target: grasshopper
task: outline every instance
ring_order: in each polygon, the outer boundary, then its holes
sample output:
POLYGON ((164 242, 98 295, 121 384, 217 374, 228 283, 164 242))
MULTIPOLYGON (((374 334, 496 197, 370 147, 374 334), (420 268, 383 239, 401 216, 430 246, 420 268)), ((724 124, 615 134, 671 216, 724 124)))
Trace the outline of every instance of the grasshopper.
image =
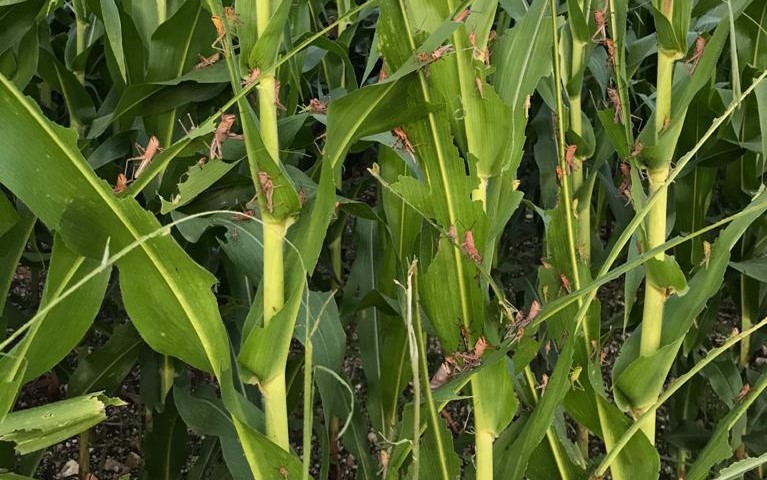
POLYGON ((475 263, 480 264, 482 263, 482 257, 477 249, 475 245, 473 234, 470 230, 466 230, 464 238, 464 243, 461 245, 466 253, 475 263))
POLYGON ((260 171, 262 172, 258 172, 259 183, 263 192, 266 203, 267 211, 272 214, 273 210, 273 198, 274 186, 271 178, 267 172, 260 171))
POLYGON ((112 191, 116 194, 122 193, 127 187, 128 181, 128 180, 125 174, 123 173, 119 173, 117 177, 116 184, 112 191))
POLYGON ((218 124, 214 133, 214 137, 209 149, 209 159, 222 159, 222 145, 224 140, 228 138, 242 138, 241 136, 231 133, 230 131, 235 121, 236 117, 234 114, 222 114, 221 119, 218 124))
POLYGON ((465 9, 454 16, 453 20, 454 22, 459 23, 463 23, 466 19, 471 13, 471 9, 465 9))
POLYGON ((698 64, 704 52, 706 44, 706 40, 703 36, 698 36, 695 41, 693 48, 693 52, 691 56, 685 63, 686 66, 690 75, 693 75, 698 64))
POLYGON ((605 8, 602 10, 594 10, 594 17, 596 26, 596 30, 591 40, 599 43, 607 39, 607 27, 606 18, 608 11, 609 5, 605 5, 605 8))
POLYGON ((577 145, 567 145, 565 155, 565 161, 567 165, 569 171, 572 172, 578 168, 575 162, 575 157, 577 149, 577 145))
POLYGON ((200 61, 193 68, 194 71, 200 70, 209 66, 213 65, 219 61, 221 57, 220 52, 216 52, 211 55, 212 56, 206 57, 202 55, 199 55, 200 61))
POLYGON ((134 180, 140 176, 144 172, 151 162, 156 154, 161 150, 158 137, 152 135, 147 144, 146 149, 137 144, 135 145, 140 155, 130 158, 126 162, 126 170, 129 163, 132 162, 139 162, 137 167, 134 170, 130 180, 134 180))

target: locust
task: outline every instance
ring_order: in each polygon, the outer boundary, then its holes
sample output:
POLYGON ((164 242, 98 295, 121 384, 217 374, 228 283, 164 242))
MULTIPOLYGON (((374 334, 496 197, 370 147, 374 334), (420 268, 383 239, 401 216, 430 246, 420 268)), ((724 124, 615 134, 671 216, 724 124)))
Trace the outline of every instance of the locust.
POLYGON ((475 76, 475 85, 480 96, 480 98, 484 99, 484 85, 482 80, 481 77, 477 76, 476 78, 475 76))
POLYGON ((316 98, 312 98, 309 103, 307 110, 313 113, 318 114, 327 114, 327 104, 316 98))
POLYGON ((592 37, 592 41, 601 42, 607 39, 607 27, 606 18, 609 5, 605 5, 605 8, 602 10, 594 10, 594 16, 596 27, 596 31, 592 37))
POLYGON ((454 16, 453 20, 454 22, 459 23, 463 23, 466 19, 471 13, 471 9, 465 9, 454 16))
POLYGON ((577 149, 577 145, 568 145, 566 149, 565 156, 565 161, 570 172, 572 172, 577 169, 575 161, 575 156, 577 149))
POLYGON ((630 203, 632 198, 630 191, 631 188, 630 165, 624 162, 620 164, 620 169, 622 176, 622 182, 618 189, 619 193, 626 198, 627 201, 626 206, 630 203))
POLYGON ((606 38, 602 43, 606 50, 608 58, 608 62, 611 67, 616 67, 617 51, 614 41, 612 39, 606 38))
POLYGON ((473 58, 480 60, 487 65, 489 65, 490 57, 490 53, 489 48, 480 49, 477 45, 475 32, 471 32, 469 35, 469 41, 472 47, 473 53, 473 58))
POLYGON ((437 61, 445 55, 454 51, 453 45, 445 45, 439 47, 433 51, 430 55, 432 61, 437 61))
POLYGON ((613 119, 614 123, 620 124, 624 124, 624 114, 622 109, 622 105, 619 93, 618 93, 617 89, 608 86, 607 91, 608 99, 613 107, 614 113, 613 119))
POLYGON ((246 88, 254 84, 259 78, 261 72, 259 67, 254 67, 242 81, 242 86, 246 88))
MULTIPOLYGON (((214 13, 211 17, 211 22, 213 23, 217 36, 211 45, 211 47, 222 52, 228 56, 227 45, 223 41, 226 35, 226 29, 222 17, 214 13)), ((234 24, 239 23, 239 18, 232 7, 224 7, 224 15, 227 21, 234 24)))
POLYGON ((569 377, 570 385, 571 383, 571 388, 575 390, 579 390, 583 391, 585 389, 579 379, 580 375, 582 371, 582 366, 575 366, 570 370, 569 377))
POLYGON ((269 213, 273 213, 273 198, 274 186, 271 178, 268 173, 263 171, 258 173, 258 177, 260 185, 264 195, 264 199, 266 203, 267 210, 269 213))
POLYGON ((161 150, 159 140, 156 136, 151 136, 147 144, 146 149, 137 144, 135 145, 140 155, 130 158, 126 162, 126 170, 128 164, 131 162, 138 162, 138 166, 135 169, 130 180, 135 180, 145 171, 157 153, 161 150))
POLYGON ((563 170, 560 165, 556 165, 555 168, 555 172, 559 186, 563 184, 565 175, 563 170))
POLYGON ((449 240, 453 242, 457 242, 457 233, 456 226, 454 225, 450 225, 447 231, 446 235, 449 240))
POLYGON ((549 377, 545 372, 542 376, 540 385, 537 386, 536 389, 540 389, 542 395, 544 394, 547 386, 548 385, 549 377))
POLYGON ((112 191, 116 194, 122 193, 127 187, 128 181, 128 180, 125 174, 123 173, 119 173, 117 177, 116 184, 112 191))
POLYGON ((747 383, 745 383, 739 392, 735 401, 740 402, 747 396, 751 389, 750 385, 747 383))
POLYGON ((275 79, 274 96, 274 104, 278 109, 283 111, 287 111, 287 109, 280 101, 280 82, 276 80, 275 79))
POLYGON ((693 52, 691 56, 685 63, 686 66, 690 75, 693 75, 698 64, 704 52, 706 44, 706 40, 703 36, 698 36, 695 41, 693 48, 693 52))
POLYGON ((562 286, 566 292, 568 294, 572 293, 572 289, 571 284, 568 278, 562 273, 560 273, 559 277, 562 286))
POLYGON ((391 131, 395 138, 395 149, 398 142, 400 144, 400 148, 404 150, 414 159, 414 150, 413 146, 410 142, 404 130, 400 127, 396 127, 391 131))
POLYGON ((231 129, 237 116, 233 114, 222 114, 221 119, 218 124, 214 133, 214 137, 209 149, 209 159, 221 159, 223 154, 222 147, 223 142, 228 138, 238 138, 239 136, 231 133, 231 129))
POLYGON ((464 238, 464 243, 461 245, 466 253, 475 263, 480 264, 482 263, 482 257, 477 249, 475 245, 473 234, 470 230, 466 230, 464 238))
POLYGON ((214 52, 213 54, 207 57, 203 56, 204 55, 199 55, 200 61, 192 69, 196 71, 207 67, 213 65, 219 61, 221 57, 221 52, 214 52))

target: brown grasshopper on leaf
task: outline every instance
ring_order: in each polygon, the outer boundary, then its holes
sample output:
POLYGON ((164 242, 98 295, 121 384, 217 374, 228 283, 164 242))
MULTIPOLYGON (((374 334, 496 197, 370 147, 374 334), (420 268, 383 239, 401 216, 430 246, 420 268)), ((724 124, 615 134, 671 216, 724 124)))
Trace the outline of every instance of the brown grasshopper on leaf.
POLYGON ((572 293, 572 289, 571 284, 568 278, 562 273, 561 272, 559 276, 560 278, 560 282, 566 293, 568 294, 572 293))
POLYGON ((116 194, 122 193, 127 187, 128 183, 128 179, 124 173, 119 173, 117 177, 116 184, 114 188, 113 187, 113 192, 116 194))
POLYGON ((577 149, 577 145, 572 145, 567 145, 565 155, 565 161, 567 165, 569 172, 572 172, 578 168, 575 161, 575 157, 577 149))
POLYGON ((233 134, 230 131, 236 119, 236 115, 232 114, 222 114, 219 122, 214 133, 214 137, 209 148, 209 157, 211 160, 216 159, 222 159, 222 143, 228 138, 243 138, 239 135, 233 134))
POLYGON ((264 194, 264 199, 266 203, 267 210, 269 213, 273 213, 273 198, 274 186, 271 178, 267 172, 260 171, 258 174, 259 183, 264 194))
POLYGON ((134 180, 140 176, 144 172, 151 162, 156 154, 161 150, 159 140, 156 136, 151 136, 147 144, 146 149, 137 144, 135 145, 140 155, 130 158, 126 162, 126 170, 129 163, 132 162, 139 162, 138 166, 134 170, 130 180, 134 180))
POLYGON ((465 232, 464 243, 460 246, 462 246, 467 255, 471 258, 471 260, 478 264, 482 264, 482 257, 477 249, 475 245, 473 234, 470 229, 465 232))
POLYGON ((463 23, 466 19, 471 14, 471 10, 469 9, 465 9, 454 16, 453 20, 454 22, 459 23, 463 23))
POLYGON ((592 37, 592 41, 600 43, 607 39, 607 24, 606 19, 608 12, 609 5, 605 5, 605 8, 602 10, 594 10, 594 16, 596 27, 596 31, 592 37))
POLYGON ((246 77, 242 80, 242 86, 247 88, 257 81, 261 73, 260 69, 257 67, 250 71, 246 77))
MULTIPOLYGON (((213 23, 217 36, 211 45, 211 47, 224 53, 224 55, 228 56, 227 46, 223 41, 226 35, 226 29, 222 17, 214 13, 211 17, 211 22, 213 23)), ((235 24, 239 23, 239 18, 232 7, 224 7, 224 15, 227 21, 231 24, 235 24)))
POLYGON ((391 133, 395 136, 394 148, 400 148, 404 150, 414 159, 414 148, 409 140, 407 135, 404 130, 400 127, 395 127, 391 133))
POLYGON ((613 40, 608 38, 605 38, 602 43, 607 51, 608 61, 609 65, 615 68, 617 64, 617 49, 613 40))
POLYGON ((454 51, 453 45, 445 45, 439 47, 433 51, 430 55, 432 61, 437 61, 445 55, 454 51))
POLYGON ((310 112, 317 114, 327 114, 327 104, 316 98, 312 98, 309 103, 307 110, 310 112))
POLYGON ((197 71, 207 67, 213 65, 219 61, 221 57, 220 52, 215 52, 208 57, 202 56, 204 55, 199 55, 200 60, 193 68, 193 70, 197 71))
POLYGON ((614 112, 613 119, 614 123, 623 125, 625 120, 620 97, 618 90, 612 87, 608 87, 607 92, 608 98, 613 108, 614 112))
POLYGON ((690 58, 686 60, 685 64, 687 68, 690 75, 693 75, 698 64, 704 52, 706 44, 706 40, 703 36, 698 36, 695 41, 693 48, 693 52, 690 58))

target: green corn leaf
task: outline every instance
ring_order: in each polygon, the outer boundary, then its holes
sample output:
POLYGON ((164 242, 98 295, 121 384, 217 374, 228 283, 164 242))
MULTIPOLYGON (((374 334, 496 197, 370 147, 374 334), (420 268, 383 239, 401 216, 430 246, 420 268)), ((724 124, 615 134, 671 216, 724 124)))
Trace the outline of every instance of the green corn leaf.
POLYGON ((111 337, 103 347, 89 354, 80 360, 77 367, 69 378, 67 391, 70 396, 82 395, 94 391, 116 389, 130 372, 138 357, 140 348, 144 344, 132 324, 128 323, 116 327, 111 337))
POLYGON ((271 65, 276 61, 281 45, 281 39, 290 12, 291 0, 279 0, 269 20, 268 25, 263 33, 255 43, 253 48, 249 53, 248 62, 249 68, 256 68, 271 65))
POLYGON ((144 470, 149 478, 161 480, 174 480, 178 478, 186 462, 188 435, 186 426, 172 401, 168 401, 162 413, 155 413, 152 418, 152 428, 145 434, 143 449, 145 453, 144 462, 144 470))
POLYGON ((767 463, 767 454, 764 454, 758 457, 748 458, 734 463, 720 471, 718 476, 713 480, 732 480, 742 478, 744 474, 767 463))
POLYGON ((700 480, 706 478, 714 465, 730 457, 734 449, 730 442, 730 433, 735 425, 753 404, 767 387, 767 374, 762 374, 758 381, 746 396, 738 401, 737 405, 731 406, 729 411, 717 424, 714 434, 688 471, 686 477, 692 480, 700 480))
POLYGON ((35 74, 38 70, 39 61, 41 50, 39 46, 39 42, 38 29, 31 28, 21 40, 18 46, 18 60, 15 71, 11 77, 15 85, 22 90, 29 84, 35 74))
POLYGON ((11 202, 4 194, 0 193, 0 238, 20 221, 20 216, 11 202))
POLYGON ((545 19, 549 0, 535 0, 521 21, 508 33, 501 39, 493 62, 497 69, 495 76, 494 84, 499 94, 505 103, 516 110, 522 108, 527 95, 532 93, 539 80, 549 72, 551 68, 550 62, 537 61, 541 58, 548 58, 552 40, 550 20, 545 19))
POLYGON ((531 456, 551 425, 554 418, 555 410, 571 387, 570 380, 570 372, 575 344, 576 335, 570 335, 565 343, 544 393, 539 402, 514 439, 505 449, 501 450, 502 445, 496 446, 495 456, 497 460, 494 470, 495 477, 514 480, 523 478, 531 456))
POLYGON ((122 80, 128 84, 127 65, 126 58, 123 47, 123 35, 120 11, 115 0, 100 0, 101 13, 108 40, 109 46, 116 61, 122 80))
POLYGON ((40 0, 26 0, 18 2, 14 0, 3 0, 0 4, 1 7, 6 7, 0 16, 0 54, 1 54, 14 47, 27 33, 35 23, 34 19, 45 6, 46 1, 40 0))
MULTIPOLYGON (((76 147, 74 133, 52 123, 4 77, 0 76, 0 115, 7 126, 0 134, 0 141, 10 146, 6 151, 6 160, 0 166, 0 181, 17 195, 51 228, 60 232, 67 246, 77 253, 101 259, 106 246, 118 251, 161 227, 154 216, 143 210, 133 199, 117 199, 106 183, 96 177, 76 147), (37 195, 35 188, 41 181, 47 185, 47 195, 37 195), (31 156, 37 162, 28 162, 31 156)), ((213 276, 193 262, 171 237, 165 236, 147 241, 118 261, 121 277, 121 287, 127 312, 147 343, 160 352, 178 357, 203 370, 221 372, 229 366, 227 338, 211 288, 215 280, 213 276), (159 313, 165 320, 161 323, 155 321, 159 313)))
POLYGON ((573 39, 574 39, 581 44, 584 45, 591 41, 593 35, 589 27, 588 22, 581 7, 576 0, 567 0, 567 7, 569 26, 572 32, 573 39))
POLYGON ((0 440, 14 443, 16 451, 21 454, 33 452, 58 443, 91 427, 106 419, 106 407, 125 405, 120 399, 107 397, 99 393, 95 393, 11 413, 0 424, 0 440))
POLYGON ((767 283, 767 256, 760 256, 737 262, 734 261, 730 262, 730 266, 743 274, 760 282, 767 283))
POLYGON ((21 217, 10 230, 6 231, 0 238, 0 271, 2 274, 0 277, 0 318, 5 310, 8 294, 19 260, 23 253, 29 237, 36 221, 36 217, 27 211, 23 211, 21 217))
MULTIPOLYGON (((29 381, 54 367, 79 343, 91 325, 100 307, 105 294, 110 272, 106 270, 86 283, 83 287, 57 305, 25 334, 22 340, 11 349, 8 356, 0 358, 0 377, 15 378, 19 369, 25 369, 24 381, 29 381)), ((54 242, 47 280, 41 305, 43 308, 97 267, 99 262, 78 256, 69 250, 60 237, 56 236, 54 242)), ((84 394, 89 392, 82 391, 76 394, 84 394)))
POLYGON ((666 255, 663 261, 654 258, 646 262, 646 275, 651 282, 661 288, 667 288, 669 295, 676 294, 682 296, 688 291, 688 286, 684 275, 674 257, 666 255))
POLYGON ((202 165, 193 165, 187 171, 185 180, 178 184, 178 193, 173 195, 170 200, 161 199, 161 214, 166 214, 191 202, 213 185, 239 164, 240 160, 230 163, 219 160, 211 160, 202 165))

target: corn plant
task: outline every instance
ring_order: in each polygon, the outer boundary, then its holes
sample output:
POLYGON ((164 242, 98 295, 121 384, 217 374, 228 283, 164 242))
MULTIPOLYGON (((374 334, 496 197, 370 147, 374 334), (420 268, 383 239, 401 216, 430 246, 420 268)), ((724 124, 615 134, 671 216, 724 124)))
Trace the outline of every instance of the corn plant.
POLYGON ((63 462, 50 453, 74 435, 79 476, 104 475, 91 447, 113 443, 99 424, 134 403, 141 463, 132 473, 145 478, 579 479, 730 478, 763 474, 767 377, 764 327, 767 127, 767 6, 756 0, 503 0, 276 0, 0 1, 0 291, 0 478, 42 478, 63 462), (26 407, 43 385, 58 392, 26 407), (26 276, 27 301, 17 294, 26 276))

